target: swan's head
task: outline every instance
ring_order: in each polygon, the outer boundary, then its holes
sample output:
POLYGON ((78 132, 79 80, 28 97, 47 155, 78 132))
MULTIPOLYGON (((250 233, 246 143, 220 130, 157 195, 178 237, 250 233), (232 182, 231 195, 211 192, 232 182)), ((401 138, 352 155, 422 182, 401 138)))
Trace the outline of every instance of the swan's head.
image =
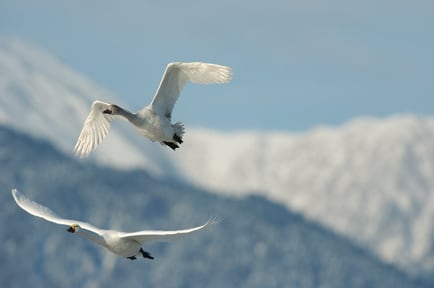
POLYGON ((118 112, 122 109, 117 105, 112 104, 109 108, 105 109, 102 113, 106 114, 110 114, 115 115, 120 113, 118 112))
POLYGON ((80 229, 80 226, 77 224, 72 224, 67 230, 68 232, 73 233, 74 233, 80 229))

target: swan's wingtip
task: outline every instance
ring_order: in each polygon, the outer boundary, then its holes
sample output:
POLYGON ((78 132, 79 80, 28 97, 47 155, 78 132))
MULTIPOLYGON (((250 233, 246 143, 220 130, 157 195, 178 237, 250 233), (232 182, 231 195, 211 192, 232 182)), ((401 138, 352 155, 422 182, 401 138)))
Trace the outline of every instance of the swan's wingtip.
POLYGON ((78 147, 78 144, 74 147, 73 152, 73 153, 76 158, 81 158, 79 159, 85 158, 91 153, 87 151, 85 151, 82 147, 78 147))
POLYGON ((17 188, 12 188, 11 191, 12 195, 15 196, 19 193, 18 192, 17 188))
POLYGON ((22 199, 25 198, 22 194, 21 195, 17 188, 16 189, 15 187, 11 189, 11 193, 15 201, 17 202, 22 199))
POLYGON ((206 225, 216 225, 222 222, 223 220, 223 218, 219 216, 215 216, 211 217, 207 222, 206 225))

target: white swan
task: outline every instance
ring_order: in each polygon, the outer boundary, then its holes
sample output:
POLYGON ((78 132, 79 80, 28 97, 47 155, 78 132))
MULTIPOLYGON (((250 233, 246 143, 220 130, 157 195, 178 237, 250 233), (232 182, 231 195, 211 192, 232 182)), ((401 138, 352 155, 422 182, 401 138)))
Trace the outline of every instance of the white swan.
POLYGON ((16 189, 12 189, 12 195, 18 206, 33 215, 54 223, 69 226, 67 231, 73 233, 77 233, 94 242, 106 248, 113 253, 119 256, 134 260, 136 259, 136 255, 140 254, 145 258, 154 259, 149 252, 144 251, 141 247, 142 243, 152 240, 166 240, 195 232, 218 222, 215 218, 211 219, 203 225, 189 229, 168 231, 147 231, 147 230, 129 233, 112 230, 106 230, 97 228, 87 223, 70 219, 65 219, 60 217, 50 209, 35 202, 27 198, 16 189))
POLYGON ((231 80, 232 75, 232 71, 230 67, 207 63, 196 62, 188 63, 177 62, 168 64, 161 81, 158 89, 150 104, 144 108, 134 113, 125 110, 117 105, 97 101, 93 102, 91 110, 85 122, 74 149, 75 155, 81 157, 87 157, 105 137, 108 133, 112 116, 119 116, 127 120, 135 126, 141 134, 147 137, 152 141, 157 141, 174 149, 179 148, 179 144, 183 143, 184 127, 181 122, 171 124, 171 116, 173 108, 184 86, 189 80, 194 83, 208 84, 213 83, 225 83, 231 80))

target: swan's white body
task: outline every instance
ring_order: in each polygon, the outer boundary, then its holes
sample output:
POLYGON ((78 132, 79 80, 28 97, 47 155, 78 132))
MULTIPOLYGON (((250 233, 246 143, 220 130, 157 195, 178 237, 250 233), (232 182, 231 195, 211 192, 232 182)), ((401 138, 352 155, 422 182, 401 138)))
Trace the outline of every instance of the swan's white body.
POLYGON ((153 259, 150 254, 142 250, 141 245, 145 242, 152 240, 158 240, 162 241, 169 240, 173 238, 192 233, 203 229, 209 225, 217 222, 213 218, 204 224, 190 229, 166 231, 157 231, 147 230, 129 233, 112 230, 99 229, 88 223, 69 219, 65 219, 60 217, 50 209, 35 202, 29 199, 15 189, 12 189, 12 195, 18 206, 33 215, 54 223, 69 226, 68 232, 75 232, 104 247, 116 255, 134 260, 137 254, 142 253, 143 257, 153 259))
POLYGON ((153 141, 157 141, 164 145, 168 146, 174 150, 183 142, 182 137, 184 133, 184 128, 181 122, 171 124, 171 116, 173 108, 183 88, 188 81, 195 83, 205 84, 216 83, 225 83, 231 80, 232 72, 230 67, 207 63, 196 62, 186 63, 176 62, 168 64, 156 93, 149 105, 135 113, 130 113, 117 105, 96 101, 92 105, 91 111, 85 122, 74 149, 75 155, 81 157, 87 157, 105 137, 108 133, 113 116, 119 116, 127 120, 135 126, 141 134, 153 141))

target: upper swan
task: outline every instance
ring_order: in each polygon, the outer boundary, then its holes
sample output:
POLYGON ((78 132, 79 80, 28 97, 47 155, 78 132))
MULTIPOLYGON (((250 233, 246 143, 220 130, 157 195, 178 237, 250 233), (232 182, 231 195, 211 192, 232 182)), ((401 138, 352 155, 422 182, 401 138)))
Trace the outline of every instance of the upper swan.
POLYGON ((87 157, 105 137, 108 133, 113 116, 119 116, 127 120, 137 128, 141 134, 153 141, 157 141, 174 149, 179 148, 179 144, 183 143, 184 127, 181 122, 171 123, 171 116, 173 108, 183 88, 188 81, 195 83, 207 84, 212 83, 225 83, 230 81, 232 76, 232 70, 230 67, 214 64, 198 62, 185 63, 179 62, 169 63, 164 73, 158 89, 150 104, 135 113, 130 112, 117 105, 106 103, 99 101, 94 101, 90 112, 85 122, 74 148, 74 154, 79 157, 87 157))

